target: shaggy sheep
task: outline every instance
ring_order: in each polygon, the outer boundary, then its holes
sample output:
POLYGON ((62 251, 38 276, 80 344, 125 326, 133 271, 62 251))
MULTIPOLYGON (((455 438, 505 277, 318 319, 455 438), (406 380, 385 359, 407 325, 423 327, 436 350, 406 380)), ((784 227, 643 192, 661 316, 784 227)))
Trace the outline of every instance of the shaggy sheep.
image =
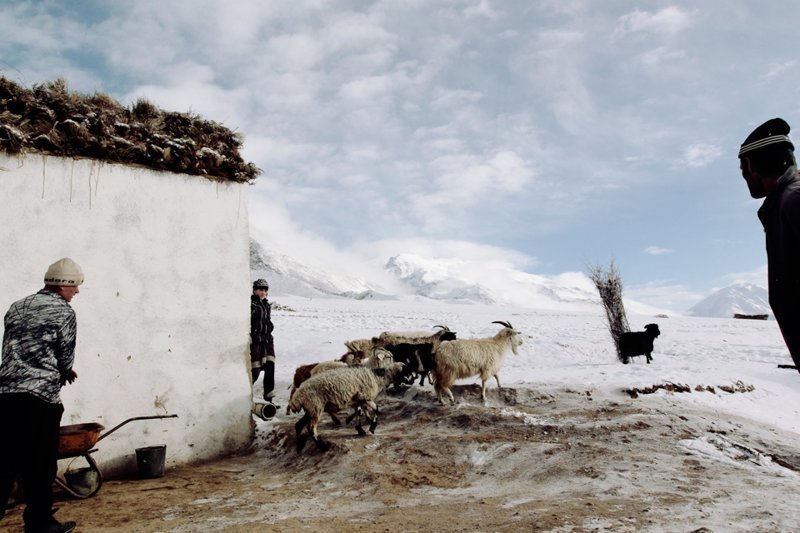
MULTIPOLYGON (((313 375, 337 368, 366 364, 373 368, 383 367, 392 361, 392 354, 381 348, 373 348, 366 359, 360 358, 356 360, 349 356, 353 354, 347 353, 337 360, 319 362, 302 365, 296 368, 289 396, 290 401, 299 386, 313 375)), ((333 414, 331 414, 334 424, 338 426, 342 422, 333 414)), ((290 414, 287 406, 286 415, 290 414)))
POLYGON ((653 350, 653 340, 661 334, 657 324, 646 324, 645 331, 639 332, 626 332, 621 334, 619 341, 619 345, 623 363, 628 364, 631 357, 645 355, 648 365, 652 359, 651 354, 653 350))
MULTIPOLYGON (((347 363, 340 359, 341 360, 337 360, 318 362, 302 365, 296 368, 293 379, 289 395, 289 399, 291 399, 298 387, 315 373, 336 368, 347 366, 347 363)), ((338 421, 334 418, 335 422, 338 426, 338 421)), ((288 407, 287 408, 287 414, 289 414, 288 407)))
MULTIPOLYGON (((295 425, 296 431, 296 448, 299 453, 304 447, 306 439, 301 433, 306 429, 320 451, 326 451, 330 446, 320 438, 317 432, 317 427, 322 412, 336 412, 348 406, 356 408, 358 413, 368 408, 377 416, 377 406, 374 401, 377 396, 388 384, 393 382, 402 370, 403 365, 399 363, 391 363, 387 368, 350 367, 331 370, 311 377, 299 387, 289 403, 290 412, 297 413, 302 409, 305 413, 295 425)), ((359 417, 357 429, 360 435, 365 434, 359 417)), ((369 427, 373 433, 378 419, 374 419, 369 427)))
POLYGON ((450 388, 457 379, 480 376, 482 383, 481 399, 485 402, 487 381, 490 377, 494 376, 500 389, 499 371, 506 353, 510 349, 516 356, 518 347, 523 343, 520 332, 514 329, 509 322, 493 321, 505 327, 493 337, 485 338, 447 341, 440 343, 435 355, 435 367, 433 371, 434 385, 440 403, 444 404, 444 393, 448 395, 451 402, 456 403, 450 388))

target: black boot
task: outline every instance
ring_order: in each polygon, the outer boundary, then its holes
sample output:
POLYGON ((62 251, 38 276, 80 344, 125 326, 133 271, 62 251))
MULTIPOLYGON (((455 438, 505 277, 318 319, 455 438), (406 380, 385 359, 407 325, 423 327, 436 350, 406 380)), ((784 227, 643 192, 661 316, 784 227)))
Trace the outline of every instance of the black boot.
MULTIPOLYGON (((76 521, 69 521, 62 523, 57 521, 52 515, 42 523, 32 522, 26 522, 24 529, 25 533, 68 533, 73 531, 76 527, 76 521)), ((55 513, 58 509, 55 509, 51 512, 55 513)))

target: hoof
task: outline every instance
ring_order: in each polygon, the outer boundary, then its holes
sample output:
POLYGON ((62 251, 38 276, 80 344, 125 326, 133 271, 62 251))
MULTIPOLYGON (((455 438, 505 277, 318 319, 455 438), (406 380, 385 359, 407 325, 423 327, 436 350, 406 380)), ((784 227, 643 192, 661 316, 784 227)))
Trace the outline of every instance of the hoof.
POLYGON ((331 448, 331 444, 321 439, 320 439, 316 441, 316 443, 317 449, 321 452, 326 452, 331 448))
POLYGON ((296 441, 296 449, 297 453, 300 453, 304 447, 306 442, 306 437, 298 437, 296 441))

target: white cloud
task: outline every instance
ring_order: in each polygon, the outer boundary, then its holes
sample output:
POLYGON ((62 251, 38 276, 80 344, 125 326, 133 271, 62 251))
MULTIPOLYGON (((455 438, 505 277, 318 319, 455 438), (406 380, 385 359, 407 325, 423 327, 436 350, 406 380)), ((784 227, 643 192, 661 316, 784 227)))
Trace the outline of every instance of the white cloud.
POLYGON ((464 10, 464 14, 468 17, 484 17, 492 20, 497 19, 498 16, 491 4, 488 0, 480 0, 479 2, 468 7, 464 10))
MULTIPOLYGON (((520 192, 534 179, 535 172, 519 155, 509 150, 501 150, 484 158, 474 155, 462 153, 442 156, 431 162, 432 166, 442 171, 435 181, 435 188, 429 192, 412 194, 411 199, 415 214, 429 227, 449 227, 460 224, 465 214, 471 218, 475 218, 470 213, 473 206, 487 203, 493 199, 520 192)), ((488 213, 488 208, 481 208, 481 212, 488 213)))
POLYGON ((376 259, 385 260, 392 256, 402 253, 406 253, 434 259, 447 259, 462 263, 474 264, 478 269, 482 264, 490 264, 501 265, 510 269, 527 270, 539 263, 537 259, 521 252, 496 246, 465 241, 428 239, 422 238, 411 238, 409 239, 385 239, 374 241, 356 243, 348 250, 364 258, 371 260, 376 259))
POLYGON ((266 245, 272 250, 287 254, 300 263, 329 273, 372 280, 382 284, 390 288, 395 281, 383 269, 365 260, 361 255, 337 248, 334 244, 308 230, 302 229, 292 220, 291 216, 282 203, 270 199, 260 194, 250 195, 249 209, 250 233, 261 245, 266 245))
POLYGON ((434 92, 434 95, 431 103, 434 108, 445 109, 453 109, 461 106, 473 104, 480 101, 483 96, 480 92, 460 89, 455 90, 451 90, 441 87, 437 87, 434 92))
POLYGON ((747 272, 731 273, 724 276, 722 278, 726 285, 730 285, 736 283, 749 283, 765 287, 768 285, 767 267, 766 263, 764 265, 752 271, 747 272))
POLYGON ((655 246, 648 246, 644 251, 646 254, 656 256, 667 254, 673 252, 673 250, 666 248, 655 246))
POLYGON ((395 88, 388 76, 373 76, 356 78, 348 81, 341 87, 340 92, 344 101, 351 104, 366 105, 370 105, 373 100, 380 98, 392 92, 395 88))
POLYGON ((686 58, 686 52, 683 50, 677 50, 667 47, 662 46, 645 51, 637 56, 637 60, 645 67, 652 70, 663 68, 665 64, 674 64, 675 62, 682 61, 686 58))
POLYGON ((723 153, 722 148, 717 144, 698 143, 687 147, 684 153, 684 161, 687 166, 694 167, 704 167, 710 164, 719 158, 723 153))
POLYGON ((674 35, 688 28, 693 23, 692 13, 675 6, 668 6, 656 12, 652 12, 636 10, 619 18, 618 24, 614 32, 614 37, 619 37, 634 33, 653 33, 665 35, 674 35))
POLYGON ((685 311, 693 305, 703 299, 705 295, 689 289, 686 286, 667 281, 654 281, 648 283, 626 287, 624 293, 625 297, 655 308, 685 311))
POLYGON ((780 77, 796 68, 797 62, 796 60, 791 60, 779 63, 770 63, 768 66, 768 70, 764 76, 765 81, 774 82, 774 79, 780 77))
POLYGON ((326 52, 322 43, 315 39, 313 35, 305 33, 294 33, 274 36, 267 41, 264 51, 264 57, 273 71, 277 73, 308 70, 317 67, 323 59, 326 52))

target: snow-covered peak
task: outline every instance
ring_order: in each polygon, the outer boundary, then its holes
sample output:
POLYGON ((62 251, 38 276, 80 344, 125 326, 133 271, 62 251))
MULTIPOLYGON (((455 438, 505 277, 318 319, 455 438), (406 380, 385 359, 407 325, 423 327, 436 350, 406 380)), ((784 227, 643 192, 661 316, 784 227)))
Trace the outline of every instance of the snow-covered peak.
POLYGON ((730 318, 737 314, 753 315, 764 314, 771 314, 771 309, 769 305, 767 288, 750 283, 736 283, 727 287, 718 290, 689 309, 687 313, 692 316, 730 318))
POLYGON ((256 241, 251 238, 250 249, 250 255, 251 277, 256 278, 262 277, 268 279, 276 293, 308 297, 323 296, 339 296, 356 299, 393 297, 385 294, 383 289, 378 285, 363 279, 333 274, 318 268, 303 264, 287 255, 263 247, 256 241))

